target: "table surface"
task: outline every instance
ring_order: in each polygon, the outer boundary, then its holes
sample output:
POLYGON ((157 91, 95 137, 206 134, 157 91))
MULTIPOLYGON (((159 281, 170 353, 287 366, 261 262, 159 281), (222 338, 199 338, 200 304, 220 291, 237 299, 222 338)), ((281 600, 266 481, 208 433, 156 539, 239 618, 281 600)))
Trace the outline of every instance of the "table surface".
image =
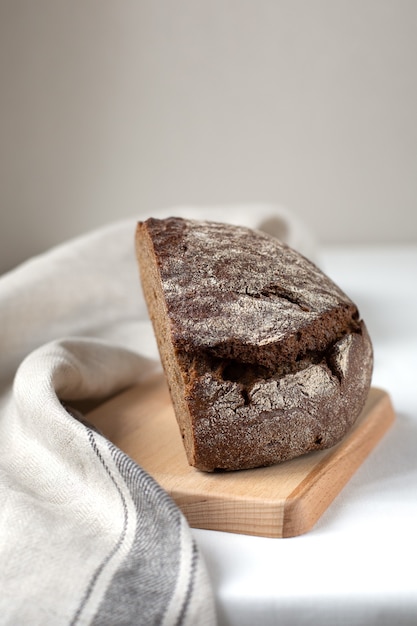
POLYGON ((385 389, 390 394, 397 416, 395 423, 311 531, 304 535, 288 539, 274 539, 195 529, 191 530, 205 558, 216 595, 220 626, 254 626, 316 624, 353 626, 417 624, 417 340, 417 245, 396 247, 336 247, 322 249, 319 264, 357 304, 373 340, 375 359, 373 385, 385 389))

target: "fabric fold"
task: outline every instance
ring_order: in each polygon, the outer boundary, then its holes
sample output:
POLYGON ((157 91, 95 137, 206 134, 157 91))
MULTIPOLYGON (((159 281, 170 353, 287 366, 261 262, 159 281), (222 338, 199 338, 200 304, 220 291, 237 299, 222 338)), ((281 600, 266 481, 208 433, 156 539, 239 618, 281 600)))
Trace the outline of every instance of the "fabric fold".
POLYGON ((191 558, 189 553, 196 550, 183 517, 169 497, 138 465, 99 434, 73 417, 62 405, 65 400, 104 397, 149 375, 149 362, 141 356, 98 340, 75 338, 51 343, 38 349, 26 358, 16 374, 12 397, 0 423, 0 436, 5 452, 1 460, 3 480, 8 480, 2 510, 4 548, 1 561, 2 587, 2 615, 10 615, 10 623, 51 624, 61 623, 80 624, 89 623, 106 624, 161 624, 183 576, 185 610, 179 623, 178 618, 182 610, 179 602, 167 623, 195 624, 195 613, 201 615, 201 624, 213 623, 211 592, 200 556, 191 558), (43 606, 27 601, 33 594, 43 606))

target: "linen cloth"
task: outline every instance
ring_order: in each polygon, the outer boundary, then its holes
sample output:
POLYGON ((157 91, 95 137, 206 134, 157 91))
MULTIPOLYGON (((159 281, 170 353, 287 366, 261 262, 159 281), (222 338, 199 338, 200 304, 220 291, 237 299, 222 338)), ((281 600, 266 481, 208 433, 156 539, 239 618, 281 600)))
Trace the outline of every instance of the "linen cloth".
MULTIPOLYGON (((73 407, 82 400, 99 401, 145 378, 160 366, 153 333, 141 291, 134 249, 135 222, 150 215, 138 215, 131 219, 116 222, 68 242, 30 260, 0 278, 0 620, 3 625, 96 624, 101 626, 122 624, 207 625, 216 623, 214 597, 204 562, 184 517, 171 499, 141 467, 99 433, 73 407)), ((303 225, 284 208, 261 205, 199 208, 180 207, 152 213, 156 218, 171 215, 233 222, 263 229, 277 235, 310 257, 314 254, 314 241, 303 225)))

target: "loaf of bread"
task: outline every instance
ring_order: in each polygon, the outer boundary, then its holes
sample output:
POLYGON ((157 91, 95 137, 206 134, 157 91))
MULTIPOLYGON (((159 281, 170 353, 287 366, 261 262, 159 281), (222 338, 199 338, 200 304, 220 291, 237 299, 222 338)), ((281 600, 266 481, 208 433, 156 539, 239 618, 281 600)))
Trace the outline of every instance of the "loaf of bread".
POLYGON ((270 465, 319 449, 331 447, 343 438, 362 410, 370 387, 373 359, 370 338, 356 306, 337 286, 312 263, 293 249, 265 233, 227 224, 173 218, 150 219, 137 225, 136 246, 142 284, 189 464, 205 471, 244 469, 270 465))

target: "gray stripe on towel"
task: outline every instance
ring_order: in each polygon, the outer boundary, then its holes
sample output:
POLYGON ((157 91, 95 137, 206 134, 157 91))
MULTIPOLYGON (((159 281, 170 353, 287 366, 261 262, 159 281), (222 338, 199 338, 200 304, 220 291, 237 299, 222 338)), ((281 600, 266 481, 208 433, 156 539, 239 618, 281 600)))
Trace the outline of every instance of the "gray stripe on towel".
MULTIPOLYGON (((137 524, 133 544, 129 553, 115 574, 92 623, 97 626, 130 626, 134 624, 150 626, 161 623, 167 606, 176 586, 179 573, 181 556, 180 533, 181 515, 175 504, 153 479, 131 459, 117 448, 109 443, 111 452, 117 466, 130 492, 137 514, 137 524)), ((189 599, 187 594, 182 614, 184 616, 189 599)), ((192 586, 193 576, 189 578, 192 586)))

